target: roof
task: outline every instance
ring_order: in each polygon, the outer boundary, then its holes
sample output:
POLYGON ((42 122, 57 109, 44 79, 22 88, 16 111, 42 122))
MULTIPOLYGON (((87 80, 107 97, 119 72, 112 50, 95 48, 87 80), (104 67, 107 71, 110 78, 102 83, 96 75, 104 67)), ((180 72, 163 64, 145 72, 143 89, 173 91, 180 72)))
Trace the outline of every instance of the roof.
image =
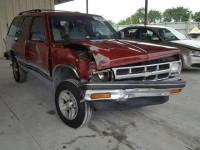
POLYGON ((70 14, 72 16, 96 16, 100 17, 99 15, 89 14, 77 12, 66 11, 58 10, 52 10, 38 9, 33 9, 35 10, 23 11, 25 12, 20 12, 19 15, 26 16, 30 15, 31 17, 31 15, 40 14, 51 14, 55 15, 57 14, 64 15, 68 15, 70 14))
POLYGON ((128 28, 135 27, 140 27, 153 28, 157 28, 164 29, 162 28, 169 29, 170 27, 163 26, 157 25, 133 25, 126 27, 121 30, 128 28))

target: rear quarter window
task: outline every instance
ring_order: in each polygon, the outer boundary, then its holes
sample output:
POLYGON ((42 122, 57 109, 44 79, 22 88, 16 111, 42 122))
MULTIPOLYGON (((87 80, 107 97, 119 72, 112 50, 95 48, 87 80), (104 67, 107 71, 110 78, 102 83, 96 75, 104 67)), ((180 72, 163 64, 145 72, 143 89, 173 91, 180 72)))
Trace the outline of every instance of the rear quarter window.
POLYGON ((9 29, 8 34, 10 36, 15 36, 16 35, 16 31, 19 25, 21 18, 22 17, 18 17, 14 19, 9 29))
POLYGON ((128 29, 124 30, 125 39, 126 38, 136 39, 137 37, 137 35, 138 29, 134 28, 130 28, 132 29, 128 29))
POLYGON ((17 31, 16 35, 17 33, 16 37, 17 36, 20 38, 24 39, 27 34, 28 29, 30 25, 30 23, 32 19, 32 17, 25 17, 23 20, 22 24, 20 26, 17 30, 17 31))

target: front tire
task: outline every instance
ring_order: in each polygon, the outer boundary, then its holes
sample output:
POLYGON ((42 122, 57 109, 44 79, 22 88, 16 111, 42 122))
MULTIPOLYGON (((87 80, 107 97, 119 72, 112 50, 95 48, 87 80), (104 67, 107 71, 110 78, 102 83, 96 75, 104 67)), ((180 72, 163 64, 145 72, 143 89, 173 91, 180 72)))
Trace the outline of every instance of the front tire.
POLYGON ((12 65, 13 75, 16 82, 21 83, 25 82, 27 78, 27 73, 23 70, 21 69, 17 61, 17 60, 14 59, 12 62, 12 65))
POLYGON ((80 90, 78 86, 79 82, 77 80, 69 79, 71 80, 62 81, 64 82, 60 83, 56 90, 55 99, 55 103, 58 114, 62 121, 67 125, 73 128, 78 128, 82 126, 88 122, 92 118, 93 112, 93 111, 88 102, 82 101, 81 102, 82 98, 80 90))
POLYGON ((180 58, 181 62, 181 67, 180 71, 182 72, 184 68, 184 61, 182 57, 180 58))

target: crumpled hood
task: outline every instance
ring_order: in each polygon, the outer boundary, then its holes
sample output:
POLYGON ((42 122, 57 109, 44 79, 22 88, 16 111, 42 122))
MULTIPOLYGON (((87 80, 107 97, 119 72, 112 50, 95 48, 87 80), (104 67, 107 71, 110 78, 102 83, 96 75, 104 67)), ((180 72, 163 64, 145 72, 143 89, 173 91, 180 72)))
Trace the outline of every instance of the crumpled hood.
POLYGON ((173 41, 169 41, 175 44, 176 45, 183 46, 189 48, 194 48, 198 50, 200 50, 200 41, 190 40, 177 40, 173 41))
POLYGON ((92 53, 96 62, 98 70, 127 65, 129 65, 141 62, 153 60, 170 56, 177 55, 180 53, 180 49, 165 46, 161 46, 147 43, 139 42, 124 40, 96 40, 92 41, 87 41, 81 42, 81 45, 83 45, 89 49, 92 53))

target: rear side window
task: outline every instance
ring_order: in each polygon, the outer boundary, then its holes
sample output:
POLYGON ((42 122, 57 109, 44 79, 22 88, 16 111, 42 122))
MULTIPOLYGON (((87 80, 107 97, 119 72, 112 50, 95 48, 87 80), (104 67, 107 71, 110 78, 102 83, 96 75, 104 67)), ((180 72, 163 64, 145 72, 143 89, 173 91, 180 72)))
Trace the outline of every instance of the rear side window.
POLYGON ((139 35, 139 39, 142 40, 154 41, 154 39, 158 39, 159 40, 160 39, 155 32, 152 31, 147 29, 141 29, 139 35))
POLYGON ((23 20, 23 21, 20 27, 17 29, 17 33, 16 33, 18 37, 24 39, 26 37, 29 26, 31 21, 32 17, 25 17, 23 20))
POLYGON ((31 41, 34 41, 45 42, 46 40, 45 26, 43 17, 36 17, 33 22, 30 33, 29 37, 31 41))
POLYGON ((8 35, 11 36, 15 36, 17 28, 18 28, 21 18, 22 17, 18 17, 14 19, 12 23, 8 32, 8 35))
POLYGON ((124 32, 125 38, 129 38, 136 39, 137 37, 137 35, 138 29, 133 28, 131 29, 126 29, 124 32))

